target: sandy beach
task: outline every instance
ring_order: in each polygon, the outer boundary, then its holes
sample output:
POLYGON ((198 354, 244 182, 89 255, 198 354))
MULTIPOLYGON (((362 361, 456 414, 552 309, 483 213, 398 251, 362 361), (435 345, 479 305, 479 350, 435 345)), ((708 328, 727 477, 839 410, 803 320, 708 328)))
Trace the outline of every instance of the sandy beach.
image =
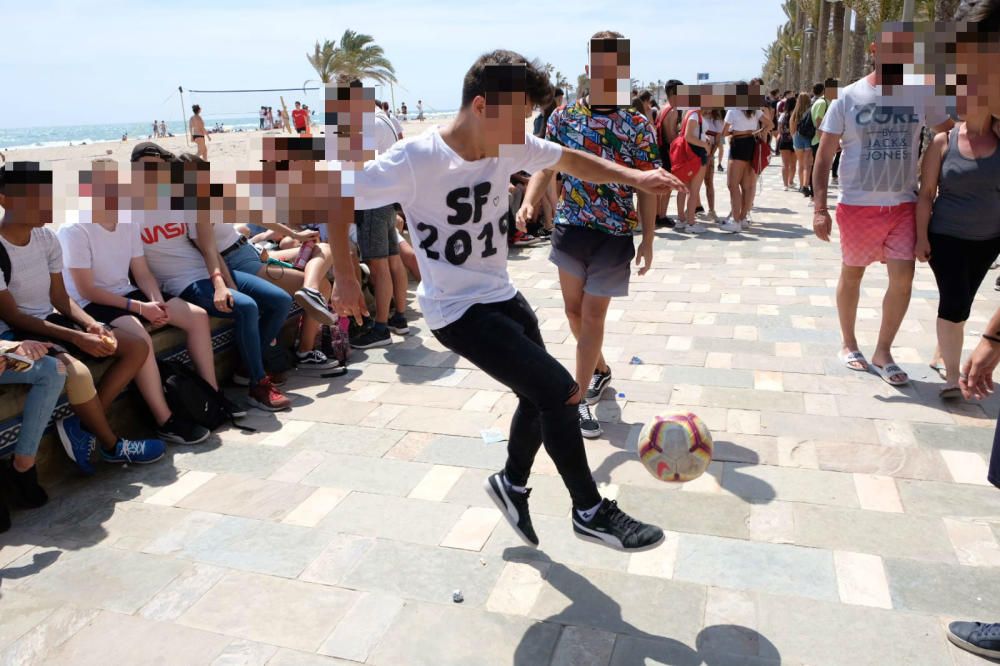
MULTIPOLYGON (((46 161, 57 171, 85 168, 88 162, 97 158, 110 157, 123 163, 128 162, 133 146, 148 139, 142 138, 130 139, 124 142, 102 142, 83 145, 8 150, 3 152, 7 161, 46 161)), ((255 161, 254 151, 259 149, 261 137, 272 135, 293 135, 277 131, 246 131, 212 134, 208 144, 209 158, 213 165, 225 168, 238 168, 247 166, 250 161, 255 161)), ((447 123, 452 117, 447 116, 425 121, 410 120, 402 123, 405 136, 415 136, 434 126, 447 123)), ((174 153, 197 152, 193 143, 188 143, 182 135, 169 138, 159 139, 155 142, 174 153)), ((322 127, 315 127, 314 132, 320 131, 322 127)))

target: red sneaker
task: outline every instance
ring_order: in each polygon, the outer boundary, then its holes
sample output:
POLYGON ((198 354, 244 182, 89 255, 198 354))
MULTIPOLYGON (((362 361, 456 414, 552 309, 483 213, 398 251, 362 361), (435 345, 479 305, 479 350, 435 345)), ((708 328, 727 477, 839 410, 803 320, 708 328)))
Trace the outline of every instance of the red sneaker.
POLYGON ((263 410, 275 412, 284 410, 290 408, 290 402, 289 398, 276 388, 269 377, 265 377, 260 383, 254 386, 249 389, 249 402, 253 405, 263 410))

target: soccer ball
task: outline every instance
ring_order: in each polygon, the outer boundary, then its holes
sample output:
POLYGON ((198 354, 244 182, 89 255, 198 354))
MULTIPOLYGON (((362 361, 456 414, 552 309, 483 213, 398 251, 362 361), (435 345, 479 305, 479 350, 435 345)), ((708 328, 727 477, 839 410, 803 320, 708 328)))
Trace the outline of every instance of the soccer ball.
POLYGON ((638 442, 638 454, 641 461, 652 475, 660 480, 670 482, 685 482, 697 478, 705 471, 712 459, 713 441, 708 429, 699 417, 692 413, 676 413, 664 416, 656 416, 641 429, 638 442))

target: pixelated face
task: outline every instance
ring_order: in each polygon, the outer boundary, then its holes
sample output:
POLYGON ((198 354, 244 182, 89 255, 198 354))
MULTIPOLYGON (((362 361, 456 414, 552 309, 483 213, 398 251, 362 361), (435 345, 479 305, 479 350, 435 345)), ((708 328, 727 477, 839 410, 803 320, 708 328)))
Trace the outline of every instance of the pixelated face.
POLYGON ((32 172, 29 177, 23 178, 14 175, 8 170, 3 203, 6 213, 4 221, 9 224, 21 224, 33 227, 40 227, 53 222, 53 189, 51 172, 32 172))
POLYGON ((879 72, 882 85, 889 86, 904 85, 904 75, 913 73, 915 58, 915 34, 912 29, 905 29, 904 24, 887 23, 883 27, 873 47, 876 68, 879 72))
POLYGON ((531 116, 532 106, 525 92, 505 92, 487 96, 483 111, 483 126, 486 138, 487 156, 494 156, 499 155, 499 147, 521 145, 525 144, 525 119, 531 116), (497 152, 492 151, 496 148, 497 152))
POLYGON ((94 162, 92 170, 81 172, 80 177, 80 197, 90 197, 93 211, 115 211, 119 210, 120 197, 122 193, 117 163, 111 162, 94 162))
POLYGON ((375 158, 374 128, 375 116, 375 88, 356 86, 337 85, 326 87, 325 110, 325 145, 326 159, 353 162, 363 162, 375 158))
POLYGON ((757 109, 765 105, 765 99, 759 84, 704 84, 700 85, 679 85, 674 106, 681 108, 705 108, 757 109))
POLYGON ((970 30, 971 26, 958 24, 957 31, 958 40, 955 48, 955 73, 958 86, 956 90, 958 111, 963 115, 969 108, 988 108, 995 117, 1000 117, 1000 40, 997 36, 970 30))
POLYGON ((628 39, 598 38, 590 41, 590 60, 591 102, 595 104, 628 105, 630 100, 630 43, 628 39))

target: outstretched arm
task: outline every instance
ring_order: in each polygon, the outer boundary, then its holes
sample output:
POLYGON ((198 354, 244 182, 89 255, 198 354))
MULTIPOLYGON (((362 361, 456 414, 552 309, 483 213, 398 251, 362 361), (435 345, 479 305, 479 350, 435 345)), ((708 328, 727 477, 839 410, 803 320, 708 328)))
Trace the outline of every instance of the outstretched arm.
POLYGON ((560 159, 552 169, 568 173, 584 181, 597 184, 612 183, 621 183, 652 194, 667 194, 675 190, 687 192, 688 188, 682 181, 663 169, 643 171, 626 167, 588 153, 564 147, 560 159))

